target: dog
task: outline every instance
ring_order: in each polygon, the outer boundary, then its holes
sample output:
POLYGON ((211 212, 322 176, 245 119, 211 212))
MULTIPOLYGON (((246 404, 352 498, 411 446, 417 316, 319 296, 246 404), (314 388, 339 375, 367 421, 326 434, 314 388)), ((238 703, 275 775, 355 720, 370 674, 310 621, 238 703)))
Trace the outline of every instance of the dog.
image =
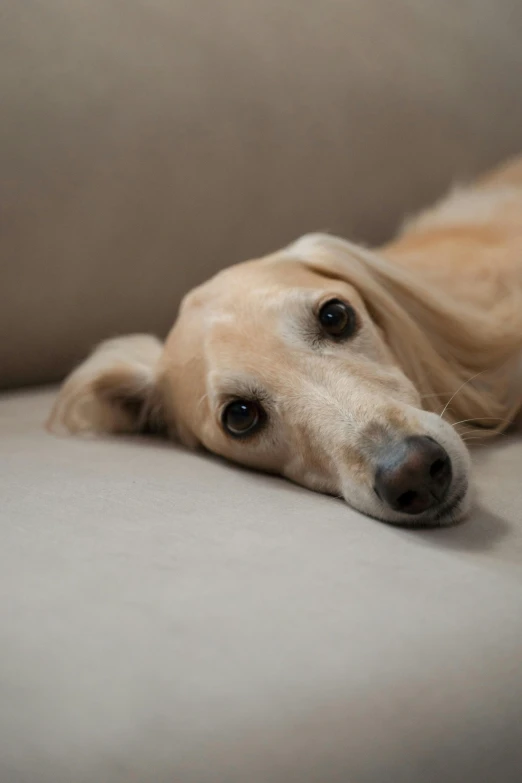
POLYGON ((52 430, 103 433, 160 432, 191 448, 200 447, 251 468, 283 476, 313 490, 339 496, 361 512, 386 522, 411 526, 450 525, 464 516, 470 507, 470 457, 465 443, 467 431, 496 434, 515 422, 522 410, 522 156, 467 187, 455 189, 442 201, 405 224, 393 242, 375 251, 327 234, 309 234, 269 256, 229 267, 185 296, 176 321, 164 344, 150 335, 134 335, 106 341, 70 375, 61 388, 49 422, 52 430))

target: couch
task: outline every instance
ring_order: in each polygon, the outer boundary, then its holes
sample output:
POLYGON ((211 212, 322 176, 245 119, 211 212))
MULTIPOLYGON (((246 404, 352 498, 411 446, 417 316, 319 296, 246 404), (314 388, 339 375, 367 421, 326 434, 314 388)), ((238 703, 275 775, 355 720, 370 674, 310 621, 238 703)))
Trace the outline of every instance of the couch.
POLYGON ((522 5, 515 0, 300 0, 125 0, 56 0, 13 2, 0 9, 0 216, 0 564, 0 781, 6 783, 511 783, 522 780, 522 439, 513 433, 473 452, 478 499, 469 520, 451 529, 415 530, 393 528, 359 515, 339 501, 152 438, 54 438, 43 429, 58 383, 98 340, 131 331, 168 332, 183 292, 225 265, 275 249, 306 231, 326 229, 371 244, 386 240, 402 217, 440 196, 453 180, 465 180, 522 148, 522 5))

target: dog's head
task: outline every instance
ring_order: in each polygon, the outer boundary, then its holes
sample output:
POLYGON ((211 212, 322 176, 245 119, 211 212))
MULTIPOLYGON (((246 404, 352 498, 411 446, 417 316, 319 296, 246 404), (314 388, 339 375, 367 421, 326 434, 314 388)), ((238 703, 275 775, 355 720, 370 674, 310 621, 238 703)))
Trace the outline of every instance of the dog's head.
POLYGON ((389 291, 380 278, 378 258, 370 270, 363 250, 329 237, 311 235, 273 255, 229 268, 184 297, 178 318, 164 346, 147 337, 126 338, 106 344, 72 375, 64 386, 53 417, 72 429, 131 431, 165 425, 188 447, 199 446, 252 468, 280 474, 311 489, 344 497, 349 504, 372 516, 399 524, 447 524, 459 518, 467 508, 469 461, 466 448, 453 427, 425 405, 422 395, 427 390, 431 408, 439 402, 437 388, 422 382, 426 362, 436 363, 439 355, 415 322, 415 313, 407 313, 400 303, 400 280, 390 278, 389 291))

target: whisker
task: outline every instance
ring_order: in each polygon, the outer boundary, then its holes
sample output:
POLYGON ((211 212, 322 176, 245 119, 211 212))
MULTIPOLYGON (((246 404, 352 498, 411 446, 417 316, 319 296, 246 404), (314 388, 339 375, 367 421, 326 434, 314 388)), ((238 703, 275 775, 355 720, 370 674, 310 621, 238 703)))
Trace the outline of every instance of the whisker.
MULTIPOLYGON (((474 440, 478 441, 481 440, 484 442, 489 442, 491 436, 477 432, 473 434, 463 435, 460 436, 462 441, 465 443, 469 441, 474 440)), ((500 436, 507 436, 507 433, 503 432, 495 433, 495 437, 500 436)))
POLYGON ((421 399, 436 397, 443 397, 447 396, 449 397, 451 396, 453 392, 449 391, 447 392, 432 393, 426 394, 421 394, 421 399))
POLYGON ((459 421, 452 424, 451 426, 455 427, 461 424, 474 421, 478 422, 483 421, 493 421, 504 422, 510 420, 506 418, 490 417, 475 417, 477 418, 472 418, 464 420, 459 421))
POLYGON ((441 419, 448 408, 450 404, 459 392, 469 383, 475 379, 485 371, 481 371, 474 375, 462 384, 451 397, 440 414, 441 419))
POLYGON ((206 393, 202 395, 197 404, 198 411, 203 402, 208 398, 208 393, 206 393))

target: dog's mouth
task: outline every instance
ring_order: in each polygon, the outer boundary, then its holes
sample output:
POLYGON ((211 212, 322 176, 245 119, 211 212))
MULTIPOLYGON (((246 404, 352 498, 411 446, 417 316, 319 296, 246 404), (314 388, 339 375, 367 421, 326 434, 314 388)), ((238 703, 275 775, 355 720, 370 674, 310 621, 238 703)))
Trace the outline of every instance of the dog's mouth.
POLYGON ((464 479, 459 482, 454 490, 452 498, 447 501, 435 510, 430 521, 432 525, 436 526, 449 525, 456 523, 461 519, 464 503, 468 495, 469 483, 467 479, 464 479))

